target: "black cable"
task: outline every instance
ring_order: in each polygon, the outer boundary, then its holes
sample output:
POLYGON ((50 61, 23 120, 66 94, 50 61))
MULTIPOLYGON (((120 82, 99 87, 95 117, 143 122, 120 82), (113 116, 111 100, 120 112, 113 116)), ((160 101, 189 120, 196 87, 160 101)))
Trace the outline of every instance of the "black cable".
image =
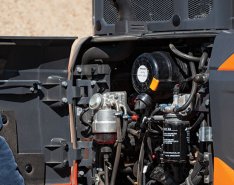
POLYGON ((196 62, 200 62, 200 57, 196 57, 186 54, 182 52, 177 49, 176 48, 173 44, 169 44, 169 46, 172 52, 180 57, 190 61, 196 62))
POLYGON ((80 120, 83 124, 88 126, 91 127, 93 126, 89 123, 85 121, 83 117, 85 113, 89 111, 89 108, 86 108, 85 110, 84 108, 80 115, 80 120))

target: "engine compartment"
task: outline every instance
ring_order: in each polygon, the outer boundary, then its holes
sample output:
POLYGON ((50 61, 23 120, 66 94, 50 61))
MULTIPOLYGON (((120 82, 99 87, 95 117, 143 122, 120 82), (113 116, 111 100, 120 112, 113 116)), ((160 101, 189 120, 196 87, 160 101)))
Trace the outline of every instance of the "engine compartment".
POLYGON ((90 166, 79 164, 79 184, 113 184, 171 185, 208 184, 212 183, 213 168, 212 129, 209 111, 209 64, 212 48, 213 38, 205 37, 203 38, 163 39, 155 39, 128 41, 103 42, 97 41, 83 50, 78 58, 78 64, 74 68, 72 82, 74 87, 79 87, 80 97, 72 99, 76 117, 77 135, 79 142, 88 141, 92 143, 92 162, 90 166))
MULTIPOLYGON (((0 133, 7 141, 13 152, 20 171, 27 185, 34 184, 40 185, 77 182, 84 185, 100 184, 111 185, 117 184, 168 185, 213 184, 213 159, 214 159, 210 103, 210 74, 211 70, 210 63, 213 50, 215 35, 202 33, 198 34, 178 34, 167 34, 163 35, 159 34, 142 36, 96 37, 91 37, 79 40, 69 39, 4 39, 0 47, 0 59, 3 63, 0 67, 0 103, 2 107, 3 128, 0 133), (74 41, 70 55, 70 46, 74 41)), ((223 145, 221 141, 215 151, 219 151, 223 145)), ((223 94, 217 85, 219 80, 212 84, 223 94)), ((232 123, 226 120, 225 124, 231 127, 232 123)), ((219 121, 213 118, 212 123, 219 121)), ((221 132, 226 132, 223 126, 221 132)))

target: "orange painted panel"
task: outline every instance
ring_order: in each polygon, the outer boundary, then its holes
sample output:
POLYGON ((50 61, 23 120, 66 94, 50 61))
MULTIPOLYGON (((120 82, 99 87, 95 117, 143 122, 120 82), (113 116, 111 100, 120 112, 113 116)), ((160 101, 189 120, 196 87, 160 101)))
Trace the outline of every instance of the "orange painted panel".
POLYGON ((214 185, 234 185, 234 170, 223 161, 220 159, 216 157, 214 159, 214 185))
POLYGON ((226 60, 225 61, 218 69, 218 71, 234 71, 234 54, 233 54, 226 60))

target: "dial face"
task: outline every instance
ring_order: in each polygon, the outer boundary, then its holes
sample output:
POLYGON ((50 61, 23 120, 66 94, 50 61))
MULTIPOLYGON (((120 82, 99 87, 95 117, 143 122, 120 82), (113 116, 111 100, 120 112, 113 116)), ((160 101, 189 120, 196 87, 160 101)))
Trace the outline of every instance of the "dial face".
POLYGON ((146 81, 148 78, 149 72, 148 68, 144 65, 143 65, 139 66, 139 67, 137 71, 137 76, 138 80, 142 83, 146 82, 146 81))

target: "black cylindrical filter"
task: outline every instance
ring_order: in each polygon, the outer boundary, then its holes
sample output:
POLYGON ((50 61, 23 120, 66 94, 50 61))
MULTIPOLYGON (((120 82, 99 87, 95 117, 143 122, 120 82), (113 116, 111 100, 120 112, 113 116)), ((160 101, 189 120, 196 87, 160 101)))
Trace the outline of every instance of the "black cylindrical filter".
POLYGON ((163 134, 163 158, 164 162, 177 162, 181 163, 186 161, 188 152, 189 138, 189 129, 188 131, 189 126, 189 122, 187 121, 183 121, 177 118, 178 117, 174 114, 169 114, 171 115, 167 115, 167 116, 164 123, 163 134))
POLYGON ((167 99, 171 97, 173 93, 173 89, 175 84, 181 82, 183 78, 180 72, 178 67, 168 52, 158 52, 148 53, 144 53, 137 58, 134 63, 132 69, 132 83, 135 90, 139 93, 146 93, 151 95, 156 100, 162 100, 167 99))

